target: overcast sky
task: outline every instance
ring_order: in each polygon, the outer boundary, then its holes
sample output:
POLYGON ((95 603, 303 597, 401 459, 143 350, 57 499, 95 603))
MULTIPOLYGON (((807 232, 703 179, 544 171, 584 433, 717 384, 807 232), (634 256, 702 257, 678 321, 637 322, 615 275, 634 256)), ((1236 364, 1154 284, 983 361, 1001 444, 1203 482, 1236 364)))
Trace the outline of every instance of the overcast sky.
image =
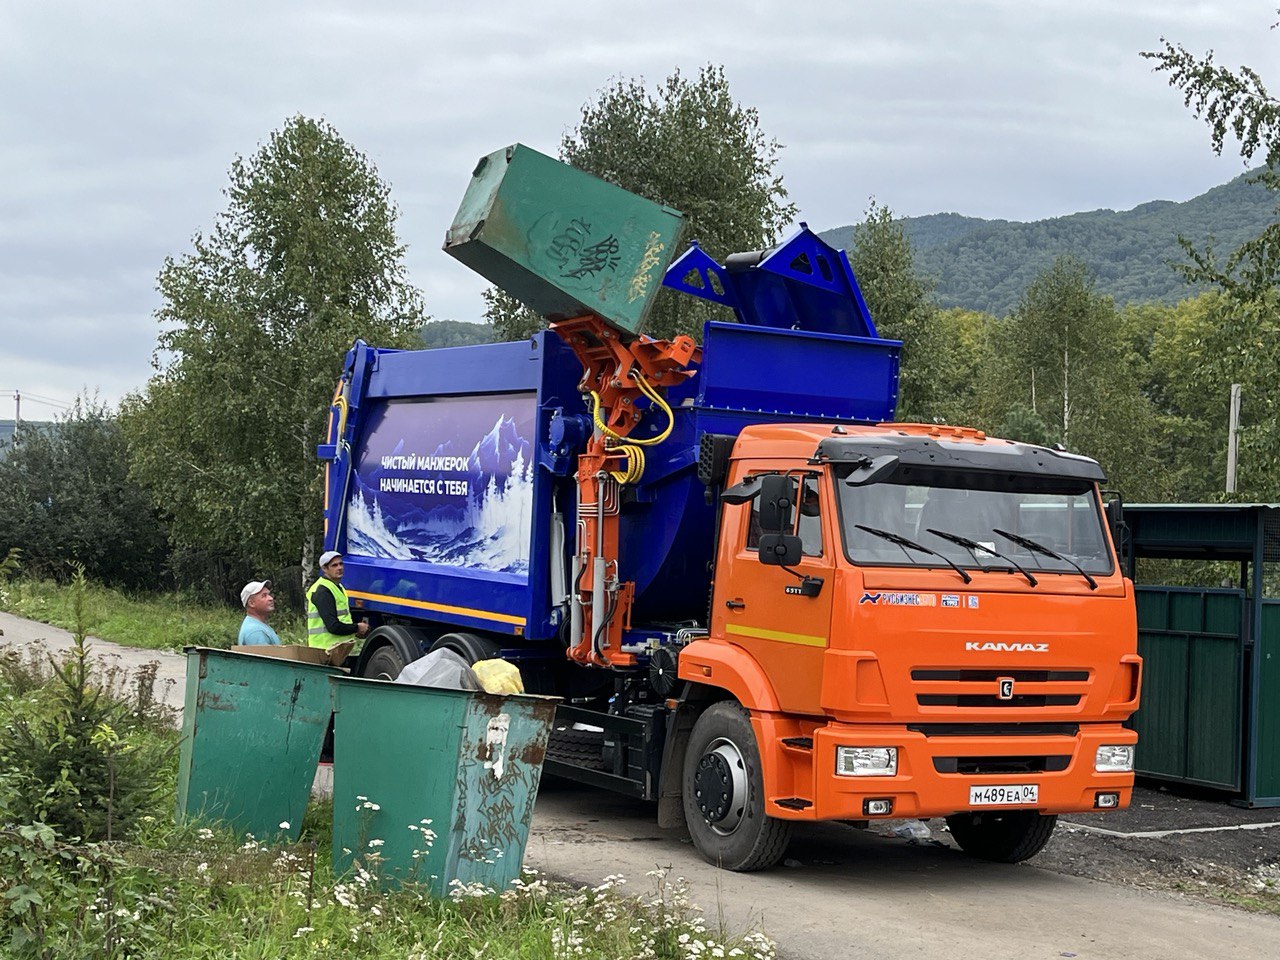
POLYGON ((0 17, 0 419, 14 416, 13 389, 24 392, 23 418, 49 418, 58 410, 35 397, 67 402, 87 388, 111 403, 146 384, 157 329, 155 279, 165 257, 186 253, 192 234, 213 224, 232 157, 250 153, 291 114, 324 117, 377 165, 399 207, 410 272, 435 318, 479 319, 481 280, 438 249, 477 157, 517 140, 551 154, 589 97, 614 77, 643 77, 653 85, 677 67, 692 75, 705 63, 723 64, 737 100, 758 108, 763 129, 785 145, 780 170, 803 218, 818 230, 857 221, 872 195, 902 216, 952 211, 974 216, 1032 220, 1099 208, 1126 209, 1151 199, 1187 200, 1241 172, 1239 156, 1214 157, 1204 126, 1183 109, 1180 95, 1138 55, 1166 37, 1199 52, 1212 48, 1225 65, 1249 64, 1279 85, 1276 0, 1075 0, 1069 3, 1032 0, 829 0, 821 4, 706 0, 482 2, 182 2, 46 3, 6 0, 0 17))

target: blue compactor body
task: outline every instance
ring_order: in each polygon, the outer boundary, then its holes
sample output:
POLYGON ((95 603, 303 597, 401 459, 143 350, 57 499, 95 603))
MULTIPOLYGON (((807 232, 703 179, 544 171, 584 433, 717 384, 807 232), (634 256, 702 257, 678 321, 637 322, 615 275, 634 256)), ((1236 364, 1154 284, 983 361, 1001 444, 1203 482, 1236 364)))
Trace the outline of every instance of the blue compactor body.
MULTIPOLYGON (((575 462, 593 429, 579 386, 582 370, 573 353, 554 333, 542 332, 527 341, 419 351, 382 350, 359 341, 348 353, 321 457, 327 460, 325 548, 343 552, 347 593, 375 628, 361 656, 359 672, 378 676, 440 644, 500 654, 529 668, 563 659, 576 515, 575 462)), ((897 397, 900 342, 879 338, 844 255, 803 227, 773 252, 738 255, 719 265, 695 245, 667 270, 666 286, 730 307, 739 321, 705 324, 701 359, 693 376, 666 394, 675 423, 667 439, 649 449, 643 477, 622 491, 619 574, 636 586, 626 642, 644 667, 652 653, 705 624, 717 510, 698 471, 706 437, 734 437, 747 424, 809 422, 874 423, 892 420, 897 397)), ((657 416, 646 418, 638 437, 664 427, 657 416)))

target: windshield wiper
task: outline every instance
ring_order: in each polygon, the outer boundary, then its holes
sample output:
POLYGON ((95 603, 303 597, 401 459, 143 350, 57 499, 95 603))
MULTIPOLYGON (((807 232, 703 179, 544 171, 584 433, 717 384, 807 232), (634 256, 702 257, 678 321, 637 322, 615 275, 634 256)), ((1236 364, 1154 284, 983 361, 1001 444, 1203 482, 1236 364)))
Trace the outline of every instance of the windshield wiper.
POLYGON ((993 532, 1033 552, 1048 556, 1069 564, 1086 580, 1091 590, 1096 590, 1098 586, 1096 580, 1089 574, 1075 561, 1058 553, 1050 548, 1029 538, 1007 532, 997 528, 993 528, 993 532))
POLYGON ((1038 582, 1035 577, 1010 557, 1000 553, 993 548, 960 535, 928 527, 927 532, 948 541, 967 548, 974 556, 975 562, 979 562, 976 552, 980 550, 986 553, 1008 562, 1016 571, 1024 576, 1032 587, 1037 586, 1038 582))
POLYGON ((972 580, 971 576, 961 567, 944 555, 914 541, 895 533, 877 528, 855 523, 855 528, 869 533, 901 547, 913 549, 926 554, 939 557, 961 576, 965 584, 969 584, 972 580))

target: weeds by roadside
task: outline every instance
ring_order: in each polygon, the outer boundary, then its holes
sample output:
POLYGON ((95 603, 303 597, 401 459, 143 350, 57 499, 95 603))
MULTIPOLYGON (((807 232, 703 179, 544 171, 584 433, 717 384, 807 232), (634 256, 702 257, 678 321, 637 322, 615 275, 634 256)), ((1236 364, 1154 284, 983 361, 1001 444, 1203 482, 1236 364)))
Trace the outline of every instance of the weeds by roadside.
POLYGON ((596 887, 579 889, 551 882, 530 871, 503 892, 457 883, 448 898, 434 898, 412 884, 387 893, 378 888, 376 865, 367 861, 345 877, 332 876, 326 845, 307 838, 297 845, 270 848, 251 838, 242 842, 217 829, 195 825, 177 827, 158 823, 133 854, 149 875, 148 889, 161 892, 164 908, 140 910, 150 931, 147 950, 135 955, 189 960, 231 956, 271 957, 280 959, 333 957, 486 958, 501 960, 532 957, 667 960, 774 960, 774 945, 760 932, 736 937, 712 929, 690 901, 684 882, 660 870, 650 873, 652 887, 646 896, 627 896, 623 877, 610 877, 596 887))
POLYGON ((0 868, 16 882, 0 879, 0 895, 24 909, 0 922, 11 956, 22 958, 92 956, 110 960, 212 960, 229 956, 296 960, 400 957, 511 960, 528 957, 657 960, 775 960, 775 945, 760 932, 735 937, 711 928, 689 899, 684 882, 660 870, 651 873, 651 893, 628 897, 622 877, 610 877, 594 888, 574 889, 528 872, 503 892, 457 883, 448 898, 435 898, 412 884, 384 893, 367 862, 341 878, 331 873, 327 843, 304 832, 301 843, 274 848, 198 823, 177 825, 156 817, 128 844, 68 844, 43 827, 22 828, 19 836, 0 830, 0 868), (10 867, 22 859, 19 873, 10 867))

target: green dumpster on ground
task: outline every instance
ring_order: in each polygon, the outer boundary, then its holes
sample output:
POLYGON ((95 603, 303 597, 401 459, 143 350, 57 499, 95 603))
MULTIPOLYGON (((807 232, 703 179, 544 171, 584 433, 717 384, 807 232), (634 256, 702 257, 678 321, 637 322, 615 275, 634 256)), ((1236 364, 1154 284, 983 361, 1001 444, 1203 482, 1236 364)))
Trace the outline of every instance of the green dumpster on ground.
POLYGON ((343 677, 332 680, 335 728, 333 862, 337 874, 351 870, 357 861, 389 887, 405 882, 418 882, 437 896, 446 896, 454 881, 502 890, 519 875, 556 703, 554 698, 494 695, 343 677))
POLYGON ((197 818, 226 822, 240 835, 251 834, 256 838, 298 838, 331 712, 329 678, 342 672, 336 667, 213 649, 187 648, 186 686, 176 812, 180 820, 197 818))

